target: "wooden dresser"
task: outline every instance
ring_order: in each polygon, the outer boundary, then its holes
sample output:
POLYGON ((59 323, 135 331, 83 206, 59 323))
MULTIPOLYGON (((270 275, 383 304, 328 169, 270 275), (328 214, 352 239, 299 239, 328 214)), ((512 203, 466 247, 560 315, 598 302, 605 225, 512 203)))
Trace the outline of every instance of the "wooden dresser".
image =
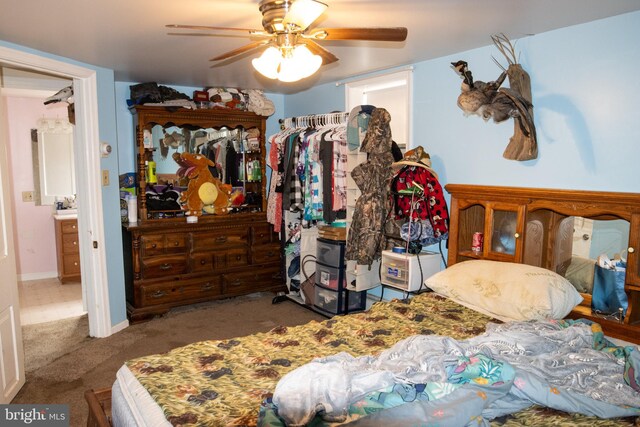
POLYGON ((81 278, 78 232, 77 219, 75 218, 65 219, 55 218, 55 227, 57 258, 58 278, 62 283, 73 282, 79 282, 81 278))
POLYGON ((605 333, 609 336, 640 344, 640 261, 637 254, 640 249, 640 194, 631 193, 483 186, 448 184, 445 188, 451 194, 448 266, 470 259, 482 259, 521 263, 542 267, 556 272, 572 280, 569 267, 576 261, 594 263, 599 253, 607 253, 612 260, 616 254, 626 259, 625 289, 628 299, 628 309, 624 318, 615 320, 610 315, 605 318, 592 312, 590 293, 582 293, 584 301, 568 315, 572 318, 586 318, 601 324, 605 333), (483 233, 484 239, 482 247, 473 249, 475 233, 483 233), (586 232, 582 227, 585 222, 592 224, 593 228, 586 232), (582 250, 585 245, 588 250, 582 250))
POLYGON ((125 248, 126 292, 128 313, 132 322, 167 312, 171 307, 262 291, 280 291, 285 289, 281 272, 279 236, 274 234, 263 213, 249 215, 237 216, 230 215, 211 222, 201 222, 194 224, 167 221, 160 224, 127 225, 123 229, 123 240, 125 248))
POLYGON ((131 322, 143 320, 168 311, 172 307, 263 291, 286 291, 282 270, 280 239, 266 219, 265 135, 265 118, 252 113, 229 110, 193 110, 138 106, 133 109, 138 155, 137 169, 138 223, 122 225, 123 236, 127 311, 131 322), (160 188, 162 184, 173 183, 177 189, 187 185, 167 170, 172 165, 175 171, 179 166, 172 160, 172 152, 190 151, 195 148, 200 155, 208 143, 216 143, 226 136, 227 130, 231 130, 227 143, 239 143, 236 160, 232 164, 225 162, 224 175, 234 176, 234 192, 243 192, 245 202, 227 214, 208 214, 203 212, 194 223, 189 223, 181 210, 161 210, 149 204, 144 189, 160 188), (160 175, 152 187, 146 183, 145 165, 151 161, 156 162, 160 175), (184 142, 175 147, 163 145, 166 135, 187 135, 184 142), (245 164, 260 164, 251 175, 245 164), (188 135, 199 138, 199 144, 189 144, 188 135), (253 146, 248 145, 247 135, 251 135, 253 146))

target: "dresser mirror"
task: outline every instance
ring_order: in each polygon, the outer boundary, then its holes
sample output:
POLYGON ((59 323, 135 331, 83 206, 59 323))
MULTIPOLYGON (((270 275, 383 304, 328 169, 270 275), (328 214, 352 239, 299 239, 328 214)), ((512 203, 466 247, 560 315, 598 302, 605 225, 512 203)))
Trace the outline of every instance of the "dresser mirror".
POLYGON ((216 165, 209 167, 210 173, 224 183, 237 187, 245 188, 247 183, 261 181, 259 130, 255 128, 247 129, 241 128, 231 129, 223 127, 217 129, 211 128, 193 128, 173 126, 164 127, 156 125, 151 128, 150 133, 152 144, 151 159, 155 164, 155 176, 150 176, 147 169, 147 184, 165 185, 170 184, 180 187, 185 186, 189 182, 184 177, 177 173, 181 166, 175 161, 175 156, 184 153, 200 154, 211 160, 216 165))
MULTIPOLYGON (((185 216, 186 205, 180 206, 179 195, 190 189, 190 181, 203 178, 200 170, 211 175, 216 181, 216 207, 220 202, 220 194, 228 194, 228 207, 221 210, 207 209, 213 205, 205 203, 201 216, 231 213, 259 212, 265 210, 264 191, 264 120, 255 114, 235 111, 187 110, 170 111, 151 107, 135 107, 138 151, 138 178, 140 193, 138 198, 139 216, 143 221, 185 216), (195 164, 187 158, 186 153, 203 156, 195 164)), ((194 204, 188 196, 187 201, 190 210, 194 204)))

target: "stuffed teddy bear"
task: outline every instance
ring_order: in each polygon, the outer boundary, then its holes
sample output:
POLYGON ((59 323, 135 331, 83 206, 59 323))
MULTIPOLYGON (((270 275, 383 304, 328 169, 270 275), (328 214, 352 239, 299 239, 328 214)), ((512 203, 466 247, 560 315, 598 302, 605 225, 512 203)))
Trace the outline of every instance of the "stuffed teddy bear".
POLYGON ((199 154, 194 154, 186 153, 174 153, 173 158, 180 167, 176 173, 180 177, 185 177, 189 179, 188 183, 187 190, 182 192, 179 200, 186 215, 193 216, 200 216, 203 212, 211 214, 226 214, 230 203, 231 185, 224 184, 217 178, 213 177, 209 170, 209 166, 214 166, 213 162, 204 156, 199 154))

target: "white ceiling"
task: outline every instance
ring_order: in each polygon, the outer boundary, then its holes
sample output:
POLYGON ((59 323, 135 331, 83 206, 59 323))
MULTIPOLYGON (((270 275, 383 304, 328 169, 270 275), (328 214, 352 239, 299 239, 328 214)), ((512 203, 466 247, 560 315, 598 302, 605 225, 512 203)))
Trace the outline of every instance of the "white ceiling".
POLYGON ((321 43, 339 58, 338 62, 322 67, 316 75, 295 84, 278 83, 259 76, 252 68, 250 59, 257 56, 256 52, 212 69, 209 58, 249 43, 249 37, 231 37, 239 33, 227 32, 224 37, 202 37, 168 36, 165 24, 186 24, 252 28, 261 29, 261 15, 258 9, 259 0, 39 0, 0 0, 0 39, 39 50, 114 70, 116 80, 136 82, 155 81, 159 83, 199 87, 214 86, 252 88, 262 88, 271 93, 294 93, 322 83, 340 80, 368 72, 414 63, 491 44, 490 35, 502 32, 512 39, 633 11, 640 10, 640 0, 439 0, 324 0, 329 6, 326 12, 314 25, 325 27, 363 27, 404 26, 408 28, 408 39, 402 43, 354 41, 327 41, 321 43))

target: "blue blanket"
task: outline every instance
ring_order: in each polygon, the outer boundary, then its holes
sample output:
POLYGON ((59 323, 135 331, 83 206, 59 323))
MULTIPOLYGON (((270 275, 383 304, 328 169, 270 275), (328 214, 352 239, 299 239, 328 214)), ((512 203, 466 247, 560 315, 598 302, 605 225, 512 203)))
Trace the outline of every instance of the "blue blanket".
POLYGON ((485 334, 464 341, 438 336, 413 336, 401 341, 378 356, 353 357, 346 353, 315 360, 289 373, 278 383, 272 399, 264 402, 260 410, 259 426, 303 425, 320 426, 341 423, 357 426, 377 426, 436 425, 441 426, 488 425, 488 420, 522 410, 535 404, 559 410, 604 418, 631 416, 640 416, 640 357, 637 347, 616 347, 604 338, 600 326, 590 321, 515 322, 498 325, 490 323, 485 334))

